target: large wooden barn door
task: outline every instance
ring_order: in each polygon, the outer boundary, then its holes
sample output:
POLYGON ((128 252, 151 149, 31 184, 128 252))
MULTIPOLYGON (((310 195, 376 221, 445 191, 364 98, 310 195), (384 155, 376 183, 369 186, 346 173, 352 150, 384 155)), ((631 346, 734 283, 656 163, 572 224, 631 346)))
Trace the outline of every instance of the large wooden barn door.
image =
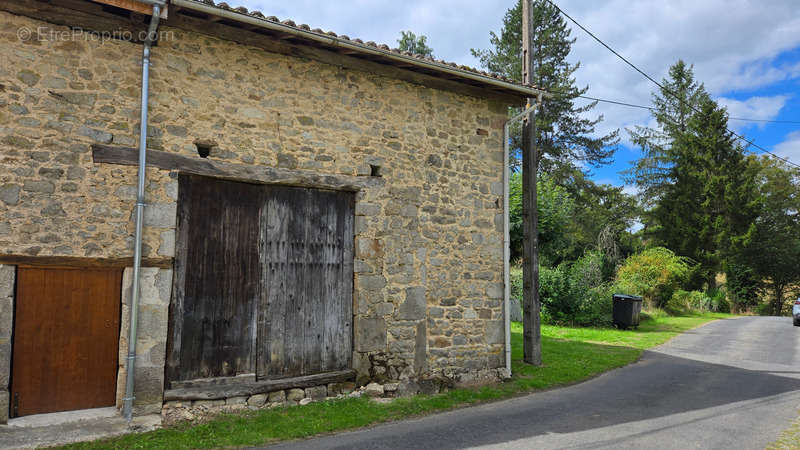
POLYGON ((289 187, 256 185, 181 175, 178 217, 178 251, 176 255, 176 292, 171 311, 171 336, 168 350, 167 373, 169 381, 254 374, 263 379, 306 375, 350 368, 352 345, 353 218, 354 198, 352 193, 289 187))
POLYGON ((180 361, 181 376, 186 379, 232 376, 253 371, 255 359, 256 329, 255 319, 257 302, 260 294, 260 270, 257 244, 259 237, 258 211, 261 203, 261 188, 255 185, 197 177, 182 177, 179 194, 181 229, 179 234, 183 248, 183 316, 180 361))
POLYGON ((39 268, 20 267, 18 271, 11 385, 11 417, 41 413, 111 406, 115 404, 116 383, 117 379, 122 270, 39 268))
POLYGON ((260 342, 257 373, 262 379, 305 375, 350 368, 351 350, 353 236, 352 221, 352 194, 297 188, 272 189, 268 196, 262 218, 264 227, 263 251, 265 289, 259 310, 259 330, 260 342))

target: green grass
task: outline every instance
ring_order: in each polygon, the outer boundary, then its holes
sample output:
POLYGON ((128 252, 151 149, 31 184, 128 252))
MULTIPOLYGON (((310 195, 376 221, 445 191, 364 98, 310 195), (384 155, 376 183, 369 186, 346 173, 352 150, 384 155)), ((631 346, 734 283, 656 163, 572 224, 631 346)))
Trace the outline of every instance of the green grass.
POLYGON ((437 412, 484 402, 507 398, 533 391, 578 382, 612 369, 624 366, 638 359, 643 350, 665 342, 679 333, 715 319, 731 317, 730 315, 706 313, 679 317, 657 317, 644 319, 638 330, 624 331, 613 329, 573 328, 550 326, 542 326, 542 346, 543 366, 535 367, 522 363, 522 328, 520 324, 512 324, 512 379, 500 384, 478 388, 454 389, 438 395, 422 395, 399 399, 387 404, 380 404, 365 398, 355 398, 316 403, 300 407, 287 407, 221 416, 205 424, 191 426, 187 424, 146 433, 127 435, 112 439, 71 445, 66 448, 191 448, 232 447, 262 444, 279 440, 300 438, 437 412))

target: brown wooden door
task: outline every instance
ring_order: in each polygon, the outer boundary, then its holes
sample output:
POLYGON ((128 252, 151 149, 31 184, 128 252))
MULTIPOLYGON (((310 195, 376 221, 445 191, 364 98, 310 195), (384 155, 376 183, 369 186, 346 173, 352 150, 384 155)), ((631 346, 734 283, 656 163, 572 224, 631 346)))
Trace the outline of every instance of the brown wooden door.
POLYGON ((113 406, 115 401, 120 324, 121 284, 122 270, 45 268, 19 267, 17 277, 11 387, 11 413, 14 417, 40 413, 113 406))

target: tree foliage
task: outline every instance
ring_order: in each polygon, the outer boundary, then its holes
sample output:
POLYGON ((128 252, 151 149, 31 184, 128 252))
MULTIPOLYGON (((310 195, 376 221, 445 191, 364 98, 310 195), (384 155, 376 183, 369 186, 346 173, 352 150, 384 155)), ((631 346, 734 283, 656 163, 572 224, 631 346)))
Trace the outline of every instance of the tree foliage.
MULTIPOLYGON (((538 180, 537 187, 538 228, 540 257, 551 264, 557 264, 564 259, 570 249, 573 230, 572 222, 575 211, 574 201, 563 187, 557 185, 550 179, 543 177, 538 180)), ((522 258, 523 240, 522 217, 522 177, 520 173, 513 173, 510 179, 509 194, 510 245, 513 259, 522 258)))
POLYGON ((725 268, 725 261, 734 257, 741 245, 751 239, 753 219, 757 213, 755 203, 755 179, 745 152, 728 129, 726 111, 709 98, 702 85, 695 81, 691 67, 679 60, 670 70, 669 78, 664 80, 664 88, 654 95, 654 115, 659 127, 650 129, 640 127, 630 133, 633 141, 640 145, 643 155, 628 173, 631 180, 637 183, 648 202, 648 208, 644 216, 648 234, 654 244, 666 247, 699 263, 692 289, 705 284, 714 289, 716 274, 725 268))
POLYGON ((800 209, 800 172, 780 161, 764 157, 755 162, 758 168, 757 186, 759 213, 753 225, 753 237, 745 243, 737 262, 753 275, 761 292, 770 296, 770 313, 774 315, 782 315, 787 302, 800 288, 800 209))
MULTIPOLYGON (((542 172, 552 172, 563 165, 575 169, 577 161, 596 166, 610 163, 619 137, 616 131, 604 136, 596 137, 595 129, 603 117, 585 118, 595 106, 596 101, 578 106, 576 100, 588 91, 588 87, 578 88, 574 75, 580 64, 572 64, 567 59, 575 39, 570 37, 571 30, 556 8, 544 0, 535 0, 533 4, 534 40, 533 48, 535 63, 531 79, 536 86, 555 95, 545 100, 536 117, 538 135, 536 144, 540 150, 542 172)), ((490 32, 490 44, 493 48, 486 50, 472 49, 472 54, 480 60, 482 66, 491 72, 501 74, 518 82, 522 82, 522 5, 521 0, 505 14, 500 34, 490 32)), ((514 148, 520 148, 519 133, 514 133, 514 148)), ((512 165, 519 168, 519 157, 513 155, 512 165)))
POLYGON ((407 51, 417 55, 428 57, 433 57, 433 49, 427 45, 427 37, 423 35, 418 36, 411 31, 400 31, 401 36, 397 41, 399 45, 399 49, 403 51, 407 51))
POLYGON ((691 273, 691 267, 687 259, 679 256, 667 248, 659 247, 654 247, 628 258, 620 268, 617 274, 617 285, 624 293, 643 296, 648 305, 663 308, 672 297, 674 293, 682 287, 691 273))
POLYGON ((704 86, 695 80, 692 67, 679 60, 669 69, 668 77, 662 80, 661 85, 665 87, 652 94, 653 108, 653 115, 658 127, 645 127, 637 126, 632 129, 627 130, 633 143, 641 148, 643 156, 637 160, 627 174, 627 181, 635 183, 640 189, 643 200, 656 201, 664 195, 663 191, 676 182, 672 171, 676 159, 679 155, 680 147, 675 144, 687 131, 690 118, 701 103, 709 98, 704 86))
MULTIPOLYGON (((557 184, 553 177, 545 174, 537 183, 537 195, 539 243, 540 256, 542 264, 556 266, 565 261, 578 260, 587 250, 598 250, 607 256, 603 271, 605 279, 612 278, 617 265, 626 257, 641 249, 638 240, 628 231, 639 212, 634 198, 622 192, 622 188, 606 185, 598 185, 586 179, 578 172, 575 183, 569 183, 567 187, 557 184)), ((513 173, 510 179, 510 243, 512 260, 522 257, 523 236, 522 231, 522 194, 521 173, 513 173)))

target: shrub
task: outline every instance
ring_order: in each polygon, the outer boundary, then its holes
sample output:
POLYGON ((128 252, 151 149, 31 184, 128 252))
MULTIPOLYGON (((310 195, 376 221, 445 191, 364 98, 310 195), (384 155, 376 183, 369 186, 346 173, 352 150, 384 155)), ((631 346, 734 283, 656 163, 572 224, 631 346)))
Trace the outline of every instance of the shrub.
POLYGON ((542 320, 547 323, 567 323, 574 312, 574 299, 571 294, 569 287, 568 276, 568 265, 562 264, 554 268, 544 266, 540 266, 539 275, 539 294, 542 307, 542 320))
POLYGON ((679 289, 690 275, 691 269, 687 260, 676 255, 671 251, 662 247, 655 247, 638 254, 629 257, 620 268, 617 274, 617 285, 622 293, 642 296, 648 307, 665 308, 668 302, 672 299, 673 293, 679 289))
POLYGON ((612 287, 603 284, 603 255, 599 252, 588 252, 574 263, 563 263, 554 268, 540 267, 540 287, 539 292, 542 305, 542 317, 543 321, 556 324, 585 325, 597 326, 611 324, 612 300, 612 287))
POLYGON ((665 306, 665 309, 672 314, 680 314, 691 310, 704 312, 712 310, 712 299, 703 292, 695 291, 676 290, 665 306))
POLYGON ((587 292, 581 308, 575 318, 576 323, 583 326, 611 326, 613 321, 612 315, 613 307, 613 296, 615 289, 613 285, 609 283, 592 288, 587 292))
POLYGON ((509 274, 510 284, 510 293, 511 297, 517 300, 522 305, 523 291, 523 272, 521 266, 511 266, 509 274))
POLYGON ((771 302, 763 302, 765 303, 761 303, 756 306, 756 313, 761 316, 769 316, 773 315, 772 305, 771 302))
POLYGON ((707 294, 711 300, 711 311, 715 312, 730 313, 731 309, 731 303, 727 300, 726 291, 721 289, 714 289, 707 292, 707 294))

